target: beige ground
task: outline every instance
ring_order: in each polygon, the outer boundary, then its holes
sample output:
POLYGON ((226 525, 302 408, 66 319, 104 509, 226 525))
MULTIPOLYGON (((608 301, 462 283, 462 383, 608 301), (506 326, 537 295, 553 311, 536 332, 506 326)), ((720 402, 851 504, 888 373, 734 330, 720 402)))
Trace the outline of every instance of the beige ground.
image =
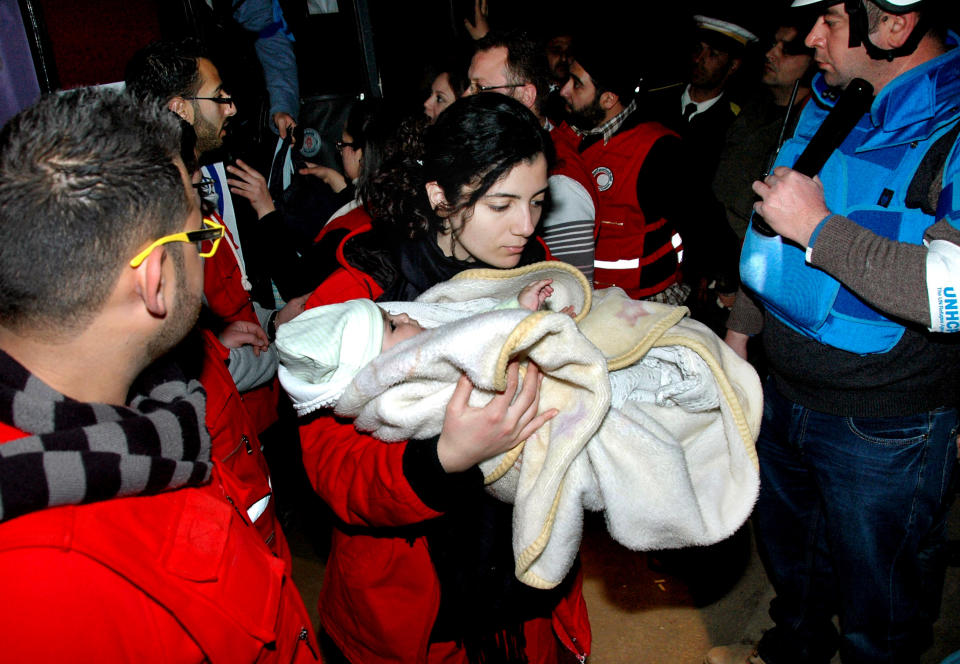
MULTIPOLYGON (((698 608, 691 595, 701 583, 689 584, 668 572, 652 570, 645 554, 628 551, 610 539, 597 516, 587 520, 582 553, 585 576, 585 590, 593 631, 593 652, 588 661, 592 664, 700 664, 706 650, 713 645, 756 639, 768 625, 766 614, 767 604, 772 594, 752 546, 742 558, 735 555, 728 558, 747 562, 744 574, 733 574, 736 583, 718 599, 698 608)), ((948 573, 942 616, 936 627, 936 645, 922 660, 922 664, 936 664, 960 645, 960 568, 951 568, 948 573)), ((290 539, 295 554, 294 577, 315 620, 316 600, 324 565, 300 533, 292 532, 290 539)), ((723 562, 723 556, 701 556, 703 578, 724 578, 724 569, 738 566, 723 562)), ((953 515, 955 538, 960 534, 960 512, 956 508, 953 515)))

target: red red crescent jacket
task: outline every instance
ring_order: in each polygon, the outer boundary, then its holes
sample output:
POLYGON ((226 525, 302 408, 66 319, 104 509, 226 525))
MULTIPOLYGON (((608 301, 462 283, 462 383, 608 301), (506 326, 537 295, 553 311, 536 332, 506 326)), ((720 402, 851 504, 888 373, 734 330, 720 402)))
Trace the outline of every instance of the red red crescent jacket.
POLYGON ((646 220, 637 198, 637 179, 645 159, 654 143, 661 137, 674 134, 658 122, 646 122, 614 135, 605 146, 601 140, 586 148, 582 154, 596 181, 600 202, 597 213, 594 284, 598 289, 617 285, 634 298, 643 298, 659 293, 679 279, 679 264, 673 240, 676 233, 673 225, 668 219, 646 220))
MULTIPOLYGON (((24 515, 0 524, 0 588, 4 588, 0 611, 4 661, 47 663, 133 662, 144 664, 275 662, 300 664, 321 661, 309 617, 283 563, 264 546, 257 532, 245 524, 220 491, 220 470, 215 463, 213 483, 149 496, 114 499, 86 505, 55 507, 24 515)), ((27 435, 8 426, 0 426, 0 443, 27 435)))
POLYGON ((600 201, 595 180, 583 157, 578 150, 580 139, 565 122, 551 129, 550 136, 554 144, 556 155, 556 161, 554 167, 550 170, 550 175, 565 175, 573 179, 582 185, 590 195, 593 201, 595 211, 600 209, 600 201))
MULTIPOLYGON (((260 325, 248 292, 243 286, 242 273, 233 252, 223 243, 232 242, 230 231, 225 227, 226 237, 222 240, 217 252, 204 260, 204 294, 211 312, 226 323, 242 320, 260 325)), ((280 391, 279 382, 275 380, 243 393, 242 400, 252 418, 258 434, 264 431, 278 419, 277 405, 280 391)), ((222 219, 214 215, 217 221, 222 224, 222 219)))
MULTIPOLYGON (((300 430, 304 464, 312 485, 347 528, 334 528, 319 604, 320 623, 349 660, 369 664, 439 662, 441 657, 452 655, 433 648, 428 656, 429 636, 439 608, 439 584, 424 538, 353 532, 350 526, 388 528, 416 524, 440 515, 424 504, 410 486, 402 470, 402 458, 407 442, 386 444, 355 430, 352 422, 324 413, 302 425, 300 430)), ((383 291, 371 277, 348 265, 343 256, 343 244, 351 237, 370 230, 369 225, 346 236, 337 253, 341 267, 312 293, 307 308, 359 298, 375 298, 383 291)), ((582 589, 582 579, 578 577, 567 597, 556 607, 552 621, 554 630, 570 650, 582 656, 590 650, 590 630, 582 589)), ((444 663, 459 664, 462 653, 456 653, 444 663)))

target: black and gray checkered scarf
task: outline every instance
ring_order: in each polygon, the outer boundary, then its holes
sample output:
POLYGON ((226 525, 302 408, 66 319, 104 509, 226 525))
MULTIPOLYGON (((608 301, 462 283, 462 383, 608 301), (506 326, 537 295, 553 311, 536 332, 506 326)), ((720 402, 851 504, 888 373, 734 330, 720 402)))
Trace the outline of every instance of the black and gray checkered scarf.
POLYGON ((117 497, 154 494, 166 490, 202 484, 210 477, 210 437, 204 425, 206 395, 198 380, 187 381, 179 367, 171 360, 162 359, 144 371, 130 391, 127 407, 77 402, 53 390, 0 350, 0 421, 30 435, 0 444, 0 521, 53 506, 97 502, 117 497))

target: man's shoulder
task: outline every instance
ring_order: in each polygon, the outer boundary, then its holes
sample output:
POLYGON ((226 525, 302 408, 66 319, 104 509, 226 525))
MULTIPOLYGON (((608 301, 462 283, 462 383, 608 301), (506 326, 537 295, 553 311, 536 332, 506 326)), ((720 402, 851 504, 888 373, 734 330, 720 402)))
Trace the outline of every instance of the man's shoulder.
MULTIPOLYGON (((184 611, 187 603, 222 607, 223 616, 240 614, 257 615, 259 610, 280 595, 282 565, 274 566, 255 529, 247 526, 223 497, 215 479, 211 484, 174 490, 153 495, 117 498, 81 505, 57 506, 26 514, 0 524, 0 568, 10 570, 6 561, 23 561, 26 551, 35 554, 37 560, 49 560, 52 550, 60 564, 78 570, 89 569, 108 570, 113 593, 147 597, 174 612, 184 611)), ((81 595, 85 584, 82 574, 64 582, 81 595)), ((44 565, 31 570, 35 578, 42 579, 44 565)), ((210 613, 210 622, 223 622, 210 613)))
MULTIPOLYGON (((49 625, 51 620, 70 627, 59 632, 55 644, 33 643, 33 652, 53 655, 63 647, 73 648, 76 654, 98 652, 106 662, 134 651, 137 661, 198 661, 196 639, 187 634, 199 635, 204 653, 217 639, 205 637, 216 630, 231 634, 231 645, 222 648, 251 661, 259 649, 256 641, 246 637, 247 628, 236 629, 236 617, 270 614, 262 609, 279 597, 283 565, 272 566, 270 555, 256 538, 255 530, 243 524, 213 484, 144 496, 112 499, 89 504, 51 507, 0 523, 0 586, 4 587, 5 606, 18 608, 0 612, 5 625, 20 625, 28 634, 36 631, 33 624, 49 625), (127 624, 123 634, 96 635, 98 625, 127 624), (146 651, 143 645, 151 643, 160 651, 146 651)), ((266 621, 254 628, 270 631, 266 621)))
POLYGON ((659 120, 636 111, 629 117, 612 137, 609 144, 618 141, 653 143, 665 137, 675 137, 679 141, 679 136, 675 131, 659 120))
POLYGON ((157 552, 166 546, 167 538, 176 536, 176 525, 184 519, 186 512, 201 516, 200 521, 216 522, 225 528, 233 518, 233 510, 217 493, 212 484, 189 487, 147 496, 135 496, 109 499, 80 505, 65 505, 46 508, 0 523, 0 551, 23 546, 41 547, 54 545, 66 550, 97 549, 100 545, 93 543, 102 539, 110 543, 104 548, 119 553, 125 551, 122 540, 140 550, 157 552))

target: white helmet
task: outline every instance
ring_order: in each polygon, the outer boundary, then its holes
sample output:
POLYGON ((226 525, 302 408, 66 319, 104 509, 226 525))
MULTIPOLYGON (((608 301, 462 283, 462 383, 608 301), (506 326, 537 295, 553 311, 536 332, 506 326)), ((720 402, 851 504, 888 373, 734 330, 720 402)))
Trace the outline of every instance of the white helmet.
MULTIPOLYGON (((885 11, 892 13, 905 13, 917 9, 926 0, 871 0, 875 4, 885 11)), ((795 8, 809 6, 819 4, 829 5, 838 4, 845 0, 793 0, 791 7, 795 8)))
POLYGON ((920 9, 929 0, 793 0, 791 8, 813 8, 819 6, 826 7, 843 3, 850 18, 849 48, 856 48, 862 44, 871 58, 891 61, 895 58, 913 53, 928 28, 925 16, 915 27, 910 36, 903 45, 895 49, 881 49, 869 39, 869 30, 867 14, 864 3, 869 1, 884 11, 893 14, 903 14, 920 9))

